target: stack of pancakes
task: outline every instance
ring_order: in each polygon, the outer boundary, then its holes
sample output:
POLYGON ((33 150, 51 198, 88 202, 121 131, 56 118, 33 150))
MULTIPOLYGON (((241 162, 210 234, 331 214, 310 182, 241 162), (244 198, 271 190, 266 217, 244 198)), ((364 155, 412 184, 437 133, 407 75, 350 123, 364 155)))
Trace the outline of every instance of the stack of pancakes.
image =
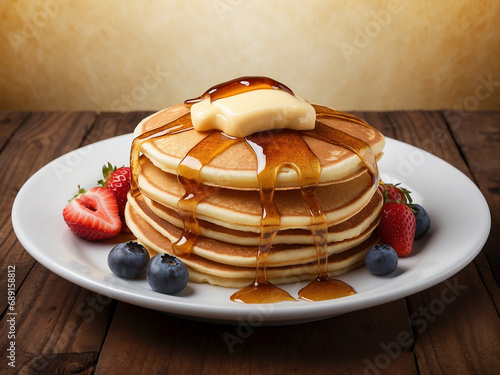
MULTIPOLYGON (((130 194, 125 214, 127 225, 141 243, 156 253, 166 252, 178 256, 188 267, 191 281, 229 287, 244 287, 255 280, 256 262, 260 239, 262 209, 260 199, 256 157, 243 142, 237 142, 218 155, 200 170, 199 181, 212 192, 196 205, 196 218, 198 222, 198 236, 190 254, 177 254, 171 246, 183 235, 183 222, 176 206, 186 192, 178 180, 178 165, 209 132, 198 132, 193 129, 162 137, 154 138, 142 144, 138 182, 140 194, 130 194)), ((344 148, 304 134, 302 138, 320 162, 321 172, 316 197, 326 217, 328 226, 328 275, 334 277, 362 265, 366 250, 379 240, 373 232, 379 220, 383 198, 377 188, 378 179, 373 179, 358 155, 344 148)), ((310 210, 301 195, 297 174, 292 168, 282 168, 277 176, 274 202, 281 216, 280 230, 274 239, 267 265, 267 281, 278 284, 315 279, 318 275, 318 263, 317 250, 310 229, 310 210)), ((345 117, 321 119, 327 126, 339 129, 367 143, 378 160, 381 156, 385 137, 376 130, 345 117)), ((160 111, 143 120, 135 129, 136 136, 166 124, 188 113, 189 107, 183 104, 160 111)), ((268 132, 263 136, 272 136, 272 132, 268 132)))

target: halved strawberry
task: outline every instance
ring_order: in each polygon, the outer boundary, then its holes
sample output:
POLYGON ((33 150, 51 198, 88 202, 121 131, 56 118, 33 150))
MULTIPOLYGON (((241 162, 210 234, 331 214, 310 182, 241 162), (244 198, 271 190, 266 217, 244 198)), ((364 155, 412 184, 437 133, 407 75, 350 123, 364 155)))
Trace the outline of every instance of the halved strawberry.
POLYGON ((108 189, 101 187, 96 187, 87 191, 80 189, 78 193, 63 210, 63 216, 64 220, 71 230, 80 237, 92 241, 107 239, 113 237, 119 233, 121 229, 121 222, 118 211, 118 206, 115 198, 112 192, 108 189))
POLYGON ((122 223, 125 223, 124 218, 124 214, 125 206, 127 202, 127 195, 130 189, 130 184, 131 172, 130 167, 122 167, 117 169, 116 166, 112 166, 108 161, 108 164, 103 166, 102 171, 103 175, 103 179, 98 181, 98 184, 111 190, 114 195, 118 205, 120 218, 122 221, 122 223))
POLYGON ((383 205, 380 222, 377 228, 378 233, 381 238, 380 242, 391 246, 397 253, 401 257, 407 256, 412 253, 416 227, 416 222, 414 214, 406 204, 398 202, 388 202, 383 205))

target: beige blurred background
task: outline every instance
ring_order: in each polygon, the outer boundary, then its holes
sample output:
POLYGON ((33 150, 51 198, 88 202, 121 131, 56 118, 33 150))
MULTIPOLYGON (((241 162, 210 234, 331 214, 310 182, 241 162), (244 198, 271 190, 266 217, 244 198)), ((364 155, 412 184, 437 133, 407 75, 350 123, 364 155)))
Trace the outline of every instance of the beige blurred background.
POLYGON ((500 1, 458 0, 377 1, 373 0, 193 0, 189 1, 57 0, 1 0, 0 5, 0 109, 33 110, 94 110, 99 111, 156 110, 199 95, 214 84, 244 75, 266 75, 283 82, 308 101, 345 110, 425 109, 486 110, 500 109, 500 1))

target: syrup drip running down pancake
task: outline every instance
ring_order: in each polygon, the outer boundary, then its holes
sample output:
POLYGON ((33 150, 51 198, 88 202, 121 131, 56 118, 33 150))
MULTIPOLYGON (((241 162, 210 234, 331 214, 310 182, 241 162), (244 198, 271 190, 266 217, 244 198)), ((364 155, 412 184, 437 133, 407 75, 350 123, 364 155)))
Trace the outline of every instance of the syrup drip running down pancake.
MULTIPOLYGON (((200 235, 192 249, 192 254, 223 264, 245 267, 251 267, 255 268, 259 242, 258 234, 252 243, 240 244, 237 236, 233 236, 234 242, 230 242, 225 228, 217 227, 213 238, 203 236, 203 231, 200 231, 200 235)), ((372 201, 363 211, 346 221, 328 228, 328 255, 340 253, 367 240, 379 221, 379 215, 374 216, 370 213, 383 202, 381 194, 377 193, 372 201)), ((279 232, 278 236, 280 235, 289 241, 278 245, 275 240, 268 262, 268 266, 273 267, 311 263, 316 260, 316 249, 309 232, 308 236, 300 230, 293 231, 288 230, 279 232), (301 243, 297 236, 305 236, 307 242, 301 243)), ((155 214, 148 204, 146 198, 141 195, 135 198, 129 197, 129 206, 134 215, 138 215, 156 231, 160 233, 169 244, 174 243, 182 233, 182 229, 155 214)), ((235 231, 240 234, 246 232, 235 231)))
MULTIPOLYGON (((243 226, 235 228, 234 223, 212 218, 211 221, 201 219, 201 215, 197 215, 200 232, 201 236, 235 244, 244 245, 259 245, 260 227, 255 227, 243 226), (215 223, 220 221, 220 225, 215 223)), ((346 220, 329 226, 328 231, 328 242, 336 242, 357 236, 362 231, 366 229, 368 225, 378 219, 380 208, 383 202, 381 194, 376 193, 368 204, 358 213, 346 220)), ((156 216, 168 222, 175 227, 182 229, 183 223, 177 211, 149 198, 144 193, 135 198, 141 199, 156 216)), ((287 229, 282 227, 275 238, 274 244, 315 244, 309 229, 287 229)), ((238 212, 230 212, 232 215, 238 212)))
MULTIPOLYGON (((194 253, 187 258, 181 258, 189 269, 190 281, 202 283, 208 283, 218 286, 234 288, 242 288, 253 282, 255 278, 255 266, 235 265, 221 262, 194 253)), ((346 248, 342 251, 330 254, 328 264, 328 276, 336 277, 356 268, 362 264, 366 250, 378 242, 378 237, 372 233, 368 238, 357 245, 353 243, 345 244, 346 248)), ((155 253, 172 253, 171 243, 165 239, 164 235, 147 221, 134 209, 133 205, 127 205, 125 213, 127 221, 131 223, 130 228, 142 244, 155 253)), ((267 273, 268 280, 276 285, 303 281, 314 280, 317 276, 317 263, 315 255, 313 261, 298 262, 290 265, 271 264, 268 268, 267 273)), ((223 253, 222 258, 226 261, 227 253, 223 253)), ((256 253, 247 255, 255 259, 256 253)), ((214 247, 214 252, 222 249, 214 247)))
MULTIPOLYGON (((241 302, 276 302, 295 299, 270 283, 267 274, 274 241, 282 229, 306 228, 310 230, 316 253, 317 278, 299 293, 300 299, 317 300, 335 298, 355 293, 352 289, 340 281, 329 279, 329 260, 328 228, 332 223, 345 221, 362 211, 372 201, 377 189, 379 176, 376 161, 382 154, 384 139, 380 133, 356 117, 324 107, 313 106, 316 113, 316 124, 314 128, 300 131, 287 129, 257 132, 244 137, 234 137, 215 130, 200 132, 193 129, 189 109, 193 104, 205 100, 213 101, 256 90, 281 90, 292 96, 292 91, 282 84, 264 77, 245 77, 213 87, 200 97, 150 116, 138 125, 131 152, 132 180, 132 192, 127 223, 138 231, 137 235, 145 244, 148 240, 141 229, 162 219, 151 212, 145 216, 153 219, 149 223, 131 207, 133 198, 137 201, 142 194, 153 203, 174 211, 182 222, 182 232, 169 249, 186 262, 197 257, 193 252, 201 238, 200 219, 231 230, 244 230, 261 235, 255 261, 255 281, 233 295, 232 299, 241 302), (228 197, 240 195, 258 189, 260 212, 240 215, 242 220, 232 220, 239 215, 230 215, 236 206, 228 197), (286 213, 287 205, 278 208, 279 196, 283 196, 280 190, 290 190, 289 194, 298 196, 291 201, 291 211, 298 210, 303 214, 291 215, 286 213), (320 198, 322 188, 333 189, 333 200, 337 202, 337 207, 326 212, 320 198), (340 203, 344 197, 334 191, 338 184, 340 191, 348 183, 357 191, 345 204, 340 203), (141 150, 145 157, 139 159, 141 150), (154 172, 148 176, 147 169, 154 172)), ((380 211, 379 205, 373 212, 377 216, 380 211)), ((237 202, 247 202, 240 197, 237 202)))

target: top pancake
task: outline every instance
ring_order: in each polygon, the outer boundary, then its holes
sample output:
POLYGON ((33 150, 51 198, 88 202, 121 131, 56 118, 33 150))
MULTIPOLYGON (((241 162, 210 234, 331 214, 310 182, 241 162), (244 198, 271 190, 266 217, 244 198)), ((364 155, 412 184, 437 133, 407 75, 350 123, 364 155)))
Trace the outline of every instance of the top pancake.
MULTIPOLYGON (((254 154, 244 143, 241 142, 231 146, 202 168, 200 175, 200 182, 213 186, 246 190, 254 190, 259 188, 257 173, 257 162, 254 154)), ((320 186, 350 180, 366 172, 366 168, 358 156, 354 153, 346 149, 303 134, 302 137, 321 164, 320 186)), ((195 130, 189 130, 180 133, 149 140, 142 145, 141 150, 157 167, 167 173, 176 174, 178 165, 191 149, 211 132, 199 132, 195 130)), ((321 119, 320 121, 329 126, 338 129, 364 141, 370 146, 378 160, 381 156, 385 142, 384 137, 378 130, 341 118, 336 119, 321 119)), ((183 103, 160 111, 146 118, 139 123, 134 132, 136 136, 164 125, 188 113, 190 108, 183 103)), ((298 188, 300 186, 296 172, 290 168, 284 168, 277 174, 276 189, 298 188)))

